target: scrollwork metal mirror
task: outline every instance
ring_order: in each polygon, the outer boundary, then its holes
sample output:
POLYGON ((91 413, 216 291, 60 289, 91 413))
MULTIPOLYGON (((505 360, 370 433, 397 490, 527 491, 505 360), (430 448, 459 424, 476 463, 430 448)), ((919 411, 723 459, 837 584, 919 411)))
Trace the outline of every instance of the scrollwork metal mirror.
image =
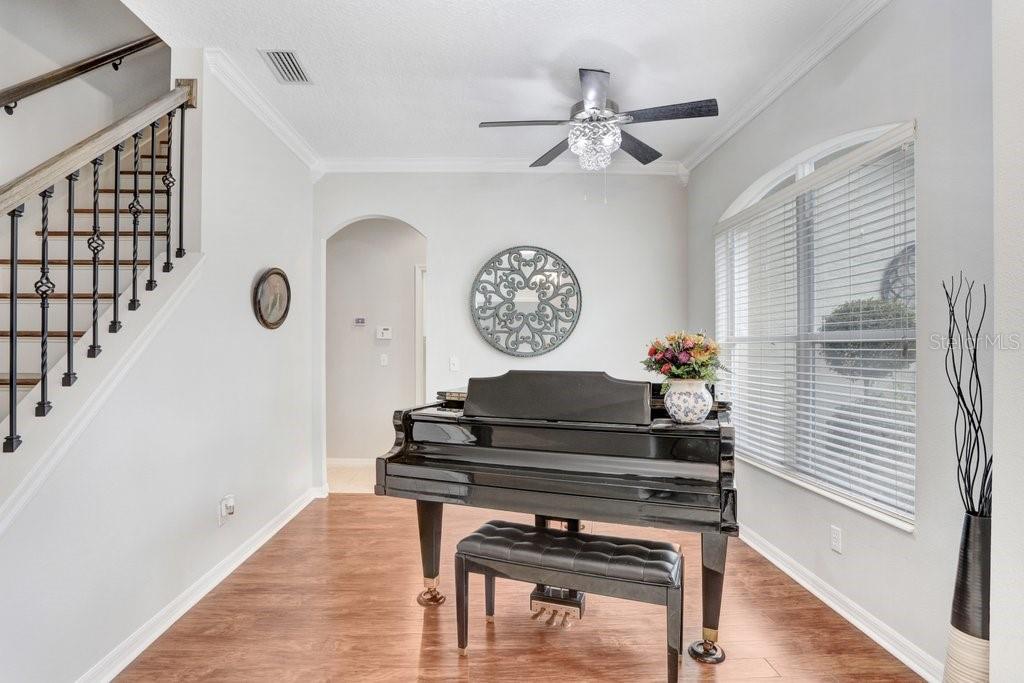
POLYGON ((475 278, 470 294, 470 311, 476 327, 484 340, 501 352, 518 357, 536 356, 549 352, 565 341, 575 328, 580 314, 582 297, 577 278, 567 263, 553 252, 534 246, 517 246, 505 250, 488 259, 475 278))

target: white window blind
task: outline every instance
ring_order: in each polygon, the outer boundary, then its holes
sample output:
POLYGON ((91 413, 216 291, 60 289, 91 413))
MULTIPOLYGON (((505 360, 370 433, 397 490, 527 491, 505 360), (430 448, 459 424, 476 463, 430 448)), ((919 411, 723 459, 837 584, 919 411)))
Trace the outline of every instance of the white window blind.
POLYGON ((909 521, 914 516, 916 418, 915 411, 915 208, 913 124, 907 124, 821 167, 720 224, 716 231, 716 331, 729 372, 722 373, 716 391, 734 404, 733 417, 737 430, 737 456, 909 521))

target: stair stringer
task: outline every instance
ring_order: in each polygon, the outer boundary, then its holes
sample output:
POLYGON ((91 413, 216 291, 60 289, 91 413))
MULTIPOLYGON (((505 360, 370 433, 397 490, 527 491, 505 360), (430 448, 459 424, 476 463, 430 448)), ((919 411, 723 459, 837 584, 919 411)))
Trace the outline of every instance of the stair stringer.
MULTIPOLYGON (((72 387, 61 387, 61 376, 65 370, 63 362, 48 371, 49 397, 54 407, 46 417, 35 417, 32 410, 39 399, 40 385, 35 386, 18 404, 18 431, 24 443, 13 453, 0 453, 0 535, 4 534, 74 444, 163 327, 200 278, 205 256, 193 253, 175 261, 174 271, 163 276, 157 289, 145 293, 142 307, 135 312, 122 311, 123 329, 115 335, 106 332, 113 311, 110 307, 99 319, 102 353, 97 358, 87 358, 88 335, 74 345, 74 362, 78 379, 72 387)), ((7 434, 10 420, 4 419, 0 424, 0 433, 7 434)))

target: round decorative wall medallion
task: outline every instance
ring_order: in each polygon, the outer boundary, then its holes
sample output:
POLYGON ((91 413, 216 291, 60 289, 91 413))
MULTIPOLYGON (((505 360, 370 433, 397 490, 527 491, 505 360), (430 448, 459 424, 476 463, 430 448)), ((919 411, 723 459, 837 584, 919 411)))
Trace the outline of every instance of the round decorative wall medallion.
POLYGON ((267 329, 276 329, 282 325, 289 312, 291 295, 290 284, 284 271, 278 268, 271 268, 260 275, 253 289, 252 298, 253 309, 259 323, 267 329))
POLYGON ((493 347, 506 354, 523 357, 542 355, 559 346, 573 331, 580 315, 582 296, 577 278, 567 263, 553 252, 534 246, 517 246, 505 250, 488 259, 474 280, 470 294, 470 311, 478 332, 493 347))

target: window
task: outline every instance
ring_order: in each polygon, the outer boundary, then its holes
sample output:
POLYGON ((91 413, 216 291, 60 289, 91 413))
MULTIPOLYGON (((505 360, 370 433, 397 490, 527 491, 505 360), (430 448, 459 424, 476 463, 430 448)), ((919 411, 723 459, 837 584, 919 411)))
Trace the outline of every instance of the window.
POLYGON ((716 328, 727 368, 716 390, 734 405, 738 457, 903 520, 914 519, 916 413, 915 216, 913 123, 889 129, 871 142, 859 141, 843 150, 829 149, 765 183, 753 203, 723 220, 716 229, 716 328))

